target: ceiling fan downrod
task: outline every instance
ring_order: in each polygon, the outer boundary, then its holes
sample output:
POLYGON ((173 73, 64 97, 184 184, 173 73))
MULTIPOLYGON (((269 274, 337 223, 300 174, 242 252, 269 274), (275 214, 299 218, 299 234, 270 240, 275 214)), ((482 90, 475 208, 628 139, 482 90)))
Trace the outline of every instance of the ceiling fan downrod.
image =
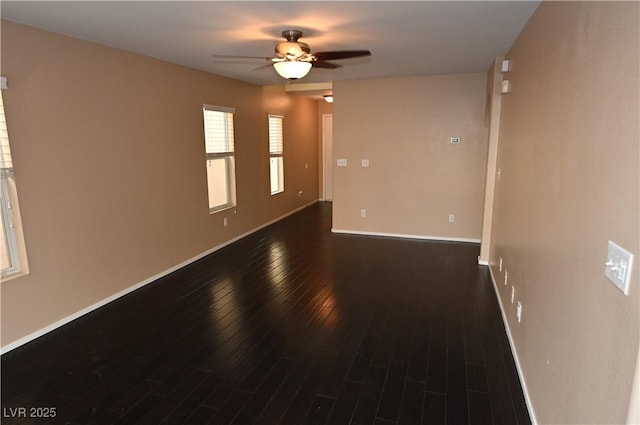
POLYGON ((285 30, 281 33, 283 38, 284 38, 289 42, 297 42, 299 38, 303 35, 302 31, 298 30, 290 29, 289 30, 285 30))

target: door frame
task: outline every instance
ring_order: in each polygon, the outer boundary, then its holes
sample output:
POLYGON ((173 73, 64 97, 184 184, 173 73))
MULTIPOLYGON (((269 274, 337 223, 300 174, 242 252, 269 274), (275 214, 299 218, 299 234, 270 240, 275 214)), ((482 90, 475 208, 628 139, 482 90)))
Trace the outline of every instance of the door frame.
MULTIPOLYGON (((327 187, 329 186, 327 183, 327 170, 330 166, 332 172, 333 166, 333 158, 327 158, 327 146, 326 131, 327 121, 330 116, 331 120, 331 131, 333 137, 333 114, 331 113, 329 114, 322 114, 322 157, 323 163, 322 168, 323 172, 322 183, 322 200, 327 201, 332 201, 333 198, 332 189, 328 198, 327 195, 327 187)), ((332 137, 331 148, 331 152, 333 152, 333 139, 332 137)), ((331 172, 332 178, 330 179, 333 180, 333 176, 331 172)), ((332 186, 332 181, 331 181, 330 186, 332 186)))

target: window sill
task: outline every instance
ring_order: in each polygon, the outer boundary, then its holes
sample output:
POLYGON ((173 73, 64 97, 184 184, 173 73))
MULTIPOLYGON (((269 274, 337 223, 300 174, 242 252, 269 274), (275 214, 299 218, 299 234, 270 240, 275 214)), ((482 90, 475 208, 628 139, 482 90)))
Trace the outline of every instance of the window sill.
POLYGON ((209 215, 212 215, 217 213, 224 212, 229 210, 236 209, 237 205, 230 205, 228 206, 220 207, 209 211, 209 215))
POLYGON ((3 275, 0 277, 0 281, 3 283, 7 282, 14 279, 29 275, 31 273, 27 270, 25 271, 21 270, 21 271, 14 272, 7 275, 3 275))

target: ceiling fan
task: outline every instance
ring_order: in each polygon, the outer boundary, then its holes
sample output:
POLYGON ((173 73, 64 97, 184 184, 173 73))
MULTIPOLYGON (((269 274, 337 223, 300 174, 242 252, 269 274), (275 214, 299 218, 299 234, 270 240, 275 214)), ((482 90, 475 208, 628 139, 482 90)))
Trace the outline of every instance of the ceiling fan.
POLYGON ((294 81, 307 75, 312 67, 318 68, 331 69, 339 68, 342 66, 328 61, 370 56, 371 52, 368 50, 347 50, 318 52, 312 53, 309 45, 298 40, 303 36, 303 32, 298 30, 290 29, 282 32, 282 36, 287 40, 276 44, 275 49, 275 56, 271 57, 249 56, 217 55, 212 55, 213 58, 261 59, 271 61, 274 68, 279 75, 288 80, 294 81))

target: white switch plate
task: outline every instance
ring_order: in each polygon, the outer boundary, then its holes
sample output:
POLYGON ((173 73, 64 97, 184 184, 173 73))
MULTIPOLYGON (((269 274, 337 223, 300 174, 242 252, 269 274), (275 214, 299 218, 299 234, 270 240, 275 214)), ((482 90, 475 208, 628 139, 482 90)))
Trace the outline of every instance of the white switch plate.
POLYGON ((619 289, 626 295, 628 295, 633 262, 633 254, 611 241, 608 241, 607 259, 605 265, 605 276, 619 289))
POLYGON ((510 60, 502 60, 501 65, 501 72, 504 73, 509 72, 510 70, 510 60))
POLYGON ((453 214, 449 214, 448 221, 451 223, 455 222, 455 215, 453 214))
POLYGON ((347 165, 347 159, 337 159, 337 166, 340 167, 346 167, 347 165))
POLYGON ((360 213, 361 217, 364 217, 362 218, 366 217, 366 211, 365 209, 361 209, 361 211, 360 213))
POLYGON ((364 167, 369 167, 369 160, 367 159, 362 159, 361 162, 361 166, 364 167))
POLYGON ((450 137, 450 144, 460 144, 461 142, 461 138, 456 136, 454 137, 450 137))

